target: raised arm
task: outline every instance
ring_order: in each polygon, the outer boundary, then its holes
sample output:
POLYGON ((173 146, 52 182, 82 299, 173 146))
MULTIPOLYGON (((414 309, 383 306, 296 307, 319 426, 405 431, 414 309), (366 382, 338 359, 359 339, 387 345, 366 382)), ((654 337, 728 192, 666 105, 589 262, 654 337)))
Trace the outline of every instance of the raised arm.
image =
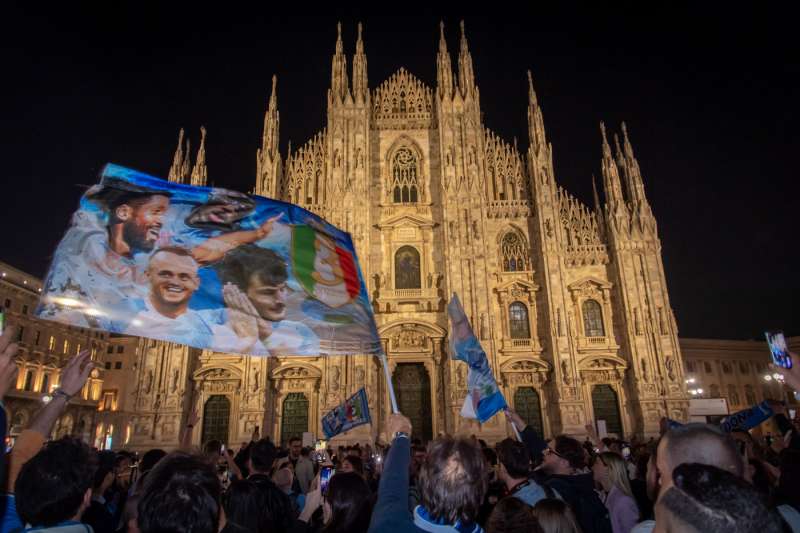
POLYGON ((192 249, 192 256, 201 264, 208 264, 222 259, 226 253, 240 246, 253 243, 266 237, 271 231, 274 224, 283 214, 281 213, 269 219, 257 229, 230 232, 214 237, 208 239, 196 247, 192 249))

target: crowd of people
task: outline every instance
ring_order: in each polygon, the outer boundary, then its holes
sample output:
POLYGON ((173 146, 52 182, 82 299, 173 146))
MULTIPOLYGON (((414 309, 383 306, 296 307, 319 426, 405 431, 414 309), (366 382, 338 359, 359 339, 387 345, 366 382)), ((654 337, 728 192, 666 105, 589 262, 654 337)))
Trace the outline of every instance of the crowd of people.
MULTIPOLYGON (((303 447, 300 438, 291 438, 284 448, 254 432, 251 441, 231 450, 219 441, 205 442, 201 450, 191 449, 192 431, 198 416, 193 412, 182 431, 180 451, 150 450, 140 456, 126 451, 97 451, 72 436, 48 441, 53 426, 72 396, 80 392, 94 364, 84 351, 63 367, 59 388, 18 437, 3 466, 7 492, 0 506, 0 532, 111 533, 249 533, 386 532, 533 533, 760 532, 800 531, 800 420, 789 420, 781 403, 771 405, 781 434, 758 440, 746 431, 727 433, 717 426, 694 424, 663 428, 660 437, 641 442, 598 437, 589 424, 585 440, 561 434, 547 440, 511 409, 505 416, 519 431, 519 439, 506 438, 492 447, 474 436, 441 436, 423 446, 409 420, 400 413, 388 416, 385 431, 390 441, 320 450, 303 447)), ((0 336, 0 398, 11 387, 15 377, 13 331, 0 336)), ((800 361, 794 356, 795 368, 784 371, 787 385, 800 390, 800 361)), ((6 429, 5 411, 0 408, 0 428, 6 429)))

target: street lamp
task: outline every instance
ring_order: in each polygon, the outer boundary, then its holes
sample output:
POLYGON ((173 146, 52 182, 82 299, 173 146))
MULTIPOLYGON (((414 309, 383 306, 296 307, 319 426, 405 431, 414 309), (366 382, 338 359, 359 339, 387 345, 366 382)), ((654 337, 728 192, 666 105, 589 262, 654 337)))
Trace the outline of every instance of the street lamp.
POLYGON ((688 392, 693 396, 698 396, 703 394, 703 389, 698 387, 694 386, 697 381, 695 377, 690 377, 685 380, 686 385, 691 388, 687 388, 688 392))

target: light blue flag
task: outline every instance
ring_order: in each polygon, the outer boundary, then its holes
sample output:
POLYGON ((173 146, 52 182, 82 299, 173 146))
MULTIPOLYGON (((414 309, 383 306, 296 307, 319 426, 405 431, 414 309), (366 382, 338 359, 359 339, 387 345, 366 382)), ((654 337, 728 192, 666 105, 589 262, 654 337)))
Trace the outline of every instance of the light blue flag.
POLYGON ((367 397, 365 389, 362 387, 361 389, 323 417, 322 422, 323 430, 327 439, 361 425, 371 423, 371 419, 369 410, 367 397))
POLYGON ((472 329, 457 296, 455 293, 448 304, 448 312, 451 324, 451 332, 450 341, 453 358, 464 361, 468 364, 468 387, 469 391, 461 411, 462 417, 477 419, 480 423, 484 423, 499 411, 507 408, 506 402, 497 385, 486 355, 472 329))
POLYGON ((258 356, 286 355, 309 356, 379 353, 380 346, 370 302, 350 235, 301 207, 275 200, 219 188, 192 186, 159 179, 137 171, 110 164, 103 169, 100 182, 86 191, 65 235, 54 254, 35 316, 74 326, 98 329, 189 345, 201 349, 258 356))

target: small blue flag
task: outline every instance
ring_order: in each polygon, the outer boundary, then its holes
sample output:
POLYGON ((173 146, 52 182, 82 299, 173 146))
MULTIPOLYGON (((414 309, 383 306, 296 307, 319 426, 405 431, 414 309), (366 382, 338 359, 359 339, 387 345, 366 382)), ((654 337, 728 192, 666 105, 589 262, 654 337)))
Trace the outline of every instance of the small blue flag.
POLYGON ((454 359, 462 360, 468 364, 468 387, 469 391, 461 411, 461 417, 477 419, 481 423, 486 422, 499 411, 508 408, 506 402, 497 385, 486 355, 472 329, 456 294, 454 294, 448 305, 448 312, 451 324, 451 347, 454 359))
POLYGON ((367 397, 365 389, 361 389, 323 417, 322 422, 322 427, 327 439, 361 425, 371 423, 367 397))

